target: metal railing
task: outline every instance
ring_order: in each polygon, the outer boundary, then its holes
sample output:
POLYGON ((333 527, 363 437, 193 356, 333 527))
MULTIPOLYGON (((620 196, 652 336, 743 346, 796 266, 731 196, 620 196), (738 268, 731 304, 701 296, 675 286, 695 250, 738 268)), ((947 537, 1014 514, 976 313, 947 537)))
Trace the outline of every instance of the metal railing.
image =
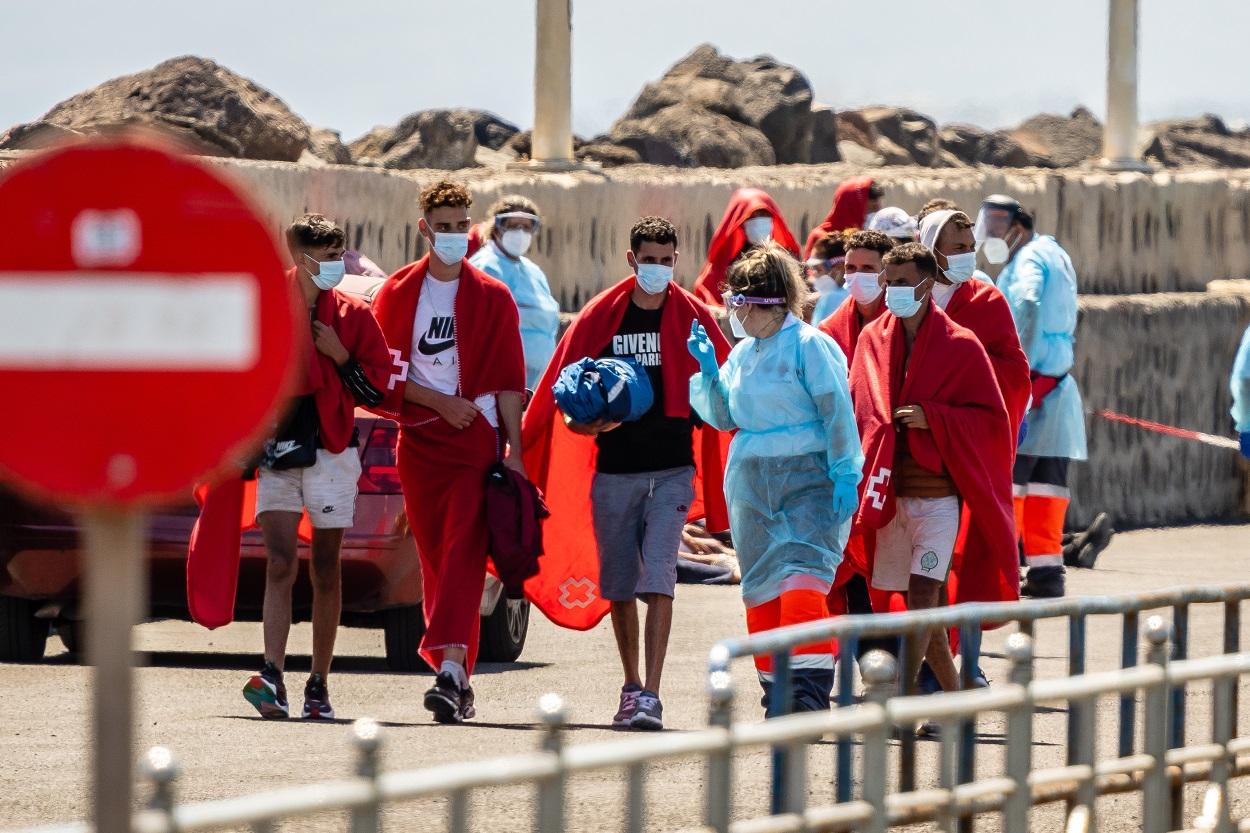
MULTIPOLYGON (((984 626, 1016 623, 1020 632, 1032 637, 1037 621, 1060 618, 1068 619, 1068 676, 1075 677, 1086 673, 1087 621, 1091 615, 1121 616, 1121 669, 1138 666, 1138 631, 1141 614, 1170 607, 1174 632, 1171 661, 1188 658, 1190 607, 1197 604, 1223 604, 1223 654, 1236 654, 1240 649, 1241 603, 1250 597, 1250 583, 1223 586, 1182 588, 1112 597, 1074 597, 1048 600, 967 604, 930 610, 883 614, 851 615, 790 626, 746 637, 723 640, 710 650, 709 680, 728 673, 733 659, 771 655, 774 671, 773 698, 783 705, 790 702, 791 654, 796 647, 838 640, 836 697, 839 707, 854 703, 854 667, 859 644, 869 638, 900 637, 898 656, 906 657, 916 639, 927 638, 933 628, 958 629, 964 688, 971 686, 984 626)), ((1169 691, 1169 749, 1183 748, 1186 736, 1185 684, 1181 682, 1169 691)), ((1118 754, 1122 759, 1131 756, 1136 728, 1135 692, 1120 693, 1118 754)), ((835 791, 838 801, 850 801, 853 786, 852 741, 841 738, 837 741, 835 791)), ((962 719, 955 724, 960 737, 957 783, 970 781, 975 764, 975 724, 962 719)), ((899 761, 900 788, 907 790, 915 787, 916 741, 914 731, 902 734, 899 761)), ((1067 715, 1067 764, 1076 765, 1079 754, 1078 741, 1087 717, 1080 704, 1067 715)), ((774 756, 772 793, 774 810, 782 808, 789 776, 785 757, 779 749, 774 756)), ((898 695, 914 694, 912 677, 900 674, 898 695)), ((1181 813, 1184 801, 1180 784, 1172 785, 1172 805, 1181 813)), ((1232 706, 1236 714, 1236 690, 1232 706)))
MULTIPOLYGON (((861 830, 880 833, 894 826, 934 820, 946 832, 981 814, 1000 813, 1004 831, 1028 832, 1032 806, 1067 801, 1068 833, 1095 831, 1098 795, 1141 792, 1145 833, 1185 828, 1173 795, 1188 782, 1210 782, 1194 828, 1222 833, 1234 831, 1229 799, 1229 780, 1250 773, 1250 737, 1236 737, 1236 688, 1242 676, 1250 675, 1250 652, 1170 662, 1170 625, 1157 615, 1146 623, 1147 662, 1131 669, 1033 681, 1032 638, 1019 632, 1007 638, 1011 682, 994 687, 920 697, 897 697, 894 658, 878 650, 863 660, 867 701, 847 708, 793 715, 751 724, 732 724, 733 681, 724 669, 710 679, 710 725, 707 729, 566 747, 563 704, 554 694, 542 698, 542 748, 534 753, 408 772, 380 772, 381 733, 376 723, 363 719, 352 726, 359 760, 353 777, 226 800, 186 805, 175 803, 176 771, 168 751, 152 749, 144 764, 154 789, 149 808, 134 816, 135 833, 186 833, 240 827, 270 833, 281 820, 333 811, 349 811, 352 833, 378 833, 383 806, 430 797, 447 799, 446 830, 462 833, 470 828, 470 798, 475 792, 508 785, 530 785, 534 795, 533 829, 542 833, 567 830, 566 785, 571 776, 608 769, 624 771, 628 785, 624 830, 637 833, 647 828, 645 779, 649 766, 676 758, 702 758, 707 771, 703 828, 721 833, 768 833, 861 830), (768 747, 784 749, 791 774, 781 810, 766 816, 734 822, 735 758, 740 751, 768 747), (863 742, 859 796, 820 806, 808 805, 808 745, 826 737, 863 742), (887 789, 892 734, 924 718, 942 724, 936 786, 887 789), (1144 696, 1144 740, 1142 750, 1099 761, 1094 753, 1099 695, 1144 696), (958 723, 995 712, 1006 716, 1007 752, 1003 772, 965 781, 960 780, 958 723), (1079 721, 1075 757, 1065 766, 1033 769, 1033 720, 1038 705, 1064 703, 1079 721), (1168 748, 1173 689, 1203 680, 1212 683, 1213 720, 1210 740, 1191 747, 1168 748)), ((85 833, 91 826, 83 823, 30 829, 30 833, 85 833)))

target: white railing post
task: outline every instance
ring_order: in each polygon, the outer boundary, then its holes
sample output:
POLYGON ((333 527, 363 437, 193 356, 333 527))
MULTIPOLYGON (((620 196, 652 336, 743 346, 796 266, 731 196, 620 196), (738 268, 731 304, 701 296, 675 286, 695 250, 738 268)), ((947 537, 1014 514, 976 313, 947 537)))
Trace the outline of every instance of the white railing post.
MULTIPOLYGON (((724 749, 709 753, 707 763, 707 784, 705 814, 705 825, 718 833, 728 833, 732 806, 732 771, 733 749, 730 741, 724 749)), ((717 652, 725 653, 719 645, 713 652, 715 668, 709 673, 708 685, 709 707, 709 726, 723 730, 728 734, 732 725, 733 691, 733 680, 728 668, 728 655, 720 656, 717 652)))
MULTIPOLYGON (((1145 753, 1153 759, 1152 767, 1144 776, 1142 787, 1143 801, 1143 833, 1165 833, 1170 827, 1170 788, 1167 765, 1169 702, 1169 688, 1166 678, 1146 689, 1144 715, 1145 753)), ((1148 644, 1147 661, 1166 672, 1171 628, 1161 616, 1153 615, 1146 622, 1145 633, 1148 644)))
POLYGON ((1007 718, 1006 774, 1014 782, 1014 788, 1005 805, 1003 815, 1003 829, 1015 833, 1028 833, 1032 800, 1030 779, 1033 732, 1032 727, 1034 705, 1029 694, 1032 681, 1034 652, 1032 638, 1022 633, 1014 633, 1006 639, 1006 654, 1011 663, 1010 683, 1020 687, 1025 694, 1025 701, 1009 711, 1007 718))
POLYGON ((169 748, 158 746, 150 749, 142 760, 141 771, 144 776, 152 785, 153 791, 148 803, 149 809, 164 816, 169 830, 175 830, 174 812, 175 800, 174 784, 179 773, 169 748))
MULTIPOLYGON (((863 732, 863 767, 861 791, 861 799, 873 807, 873 814, 864 833, 885 833, 889 825, 885 802, 887 775, 888 742, 893 728, 887 714, 881 725, 863 732)), ((881 650, 873 650, 863 657, 860 663, 860 673, 866 687, 866 700, 885 709, 888 701, 896 689, 897 666, 893 657, 881 650)))
POLYGON ((537 816, 535 830, 539 833, 564 833, 565 786, 566 778, 563 759, 563 730, 566 720, 564 703, 561 697, 552 692, 541 697, 539 705, 539 716, 543 726, 542 749, 555 757, 558 771, 552 776, 539 780, 538 787, 537 816))
POLYGON ((360 718, 352 724, 352 740, 357 752, 356 776, 370 781, 372 796, 372 800, 368 805, 354 809, 351 815, 351 833, 379 833, 381 804, 377 786, 379 771, 380 730, 376 721, 368 718, 360 718))

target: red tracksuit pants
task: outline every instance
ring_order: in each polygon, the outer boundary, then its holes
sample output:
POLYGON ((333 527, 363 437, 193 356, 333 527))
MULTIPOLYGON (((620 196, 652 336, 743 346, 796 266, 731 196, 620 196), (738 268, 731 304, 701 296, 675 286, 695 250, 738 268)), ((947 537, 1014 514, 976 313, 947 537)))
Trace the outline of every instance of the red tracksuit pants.
POLYGON ((398 448, 397 461, 407 515, 421 563, 426 631, 418 652, 437 672, 446 647, 463 647, 467 650, 466 671, 472 673, 478 650, 481 598, 485 583, 488 537, 485 507, 487 471, 497 461, 497 434, 481 415, 469 427, 459 431, 442 420, 402 430, 398 448))

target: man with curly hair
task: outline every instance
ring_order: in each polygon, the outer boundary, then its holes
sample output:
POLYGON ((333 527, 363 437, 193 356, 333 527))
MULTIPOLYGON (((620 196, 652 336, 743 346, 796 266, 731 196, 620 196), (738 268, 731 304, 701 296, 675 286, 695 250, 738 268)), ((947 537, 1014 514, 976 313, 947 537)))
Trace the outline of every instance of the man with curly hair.
POLYGON ((521 414, 525 392, 525 368, 517 307, 507 287, 466 262, 471 196, 462 184, 442 179, 422 191, 419 230, 432 252, 394 273, 379 291, 372 307, 390 348, 406 366, 406 384, 397 386, 382 407, 401 423, 398 463, 406 510, 420 557, 424 588, 424 613, 427 627, 419 652, 437 673, 435 684, 425 693, 424 704, 438 723, 456 723, 475 716, 474 692, 470 684, 479 638, 479 605, 485 579, 488 536, 485 504, 487 473, 498 461, 524 475, 521 459, 521 414))

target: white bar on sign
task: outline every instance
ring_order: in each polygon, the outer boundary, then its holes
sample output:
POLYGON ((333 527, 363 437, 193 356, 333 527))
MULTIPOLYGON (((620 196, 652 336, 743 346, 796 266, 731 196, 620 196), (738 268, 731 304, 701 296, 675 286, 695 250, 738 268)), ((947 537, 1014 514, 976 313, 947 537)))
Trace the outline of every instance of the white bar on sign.
POLYGON ((151 370, 245 370, 255 365, 259 348, 259 291, 253 274, 206 274, 189 279, 184 275, 109 272, 35 273, 0 272, 0 369, 151 370))

